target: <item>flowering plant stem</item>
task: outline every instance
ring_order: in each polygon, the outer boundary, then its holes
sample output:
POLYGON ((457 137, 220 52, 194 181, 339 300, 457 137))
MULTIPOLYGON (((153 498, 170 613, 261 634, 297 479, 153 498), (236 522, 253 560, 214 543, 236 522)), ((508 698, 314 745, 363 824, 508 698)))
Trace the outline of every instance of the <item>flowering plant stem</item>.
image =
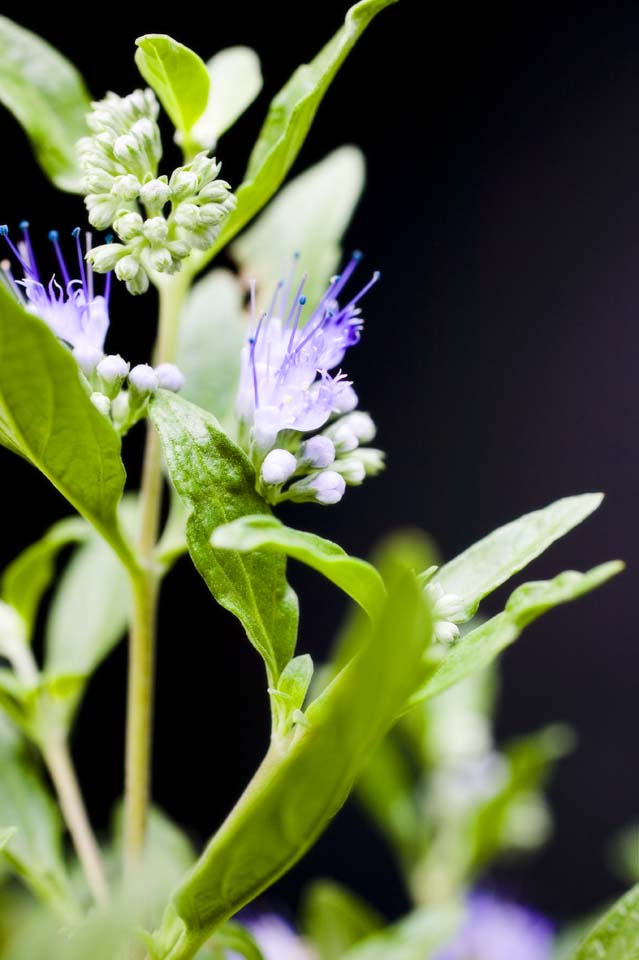
MULTIPOLYGON (((144 453, 140 499, 140 518, 137 543, 137 567, 129 567, 133 601, 130 635, 127 707, 125 779, 125 869, 130 873, 143 852, 150 795, 154 674, 157 609, 162 571, 155 558, 155 548, 158 543, 163 486, 160 443, 154 428, 149 420, 144 453)), ((185 274, 177 274, 159 284, 160 307, 157 338, 154 353, 155 365, 173 361, 175 356, 179 318, 189 281, 185 274)))

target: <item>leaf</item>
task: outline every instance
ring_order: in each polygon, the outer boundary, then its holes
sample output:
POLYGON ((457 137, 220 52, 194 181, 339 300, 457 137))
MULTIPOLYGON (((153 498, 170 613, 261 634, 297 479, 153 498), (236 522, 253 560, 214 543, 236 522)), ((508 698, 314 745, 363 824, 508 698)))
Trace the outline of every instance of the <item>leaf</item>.
POLYGON ((639 948, 639 883, 628 892, 604 915, 574 954, 572 960, 630 960, 638 954, 639 948))
POLYGON ((240 956, 248 960, 265 960, 264 956, 253 936, 238 923, 227 921, 211 939, 210 944, 214 949, 218 948, 223 952, 222 956, 227 957, 226 950, 233 951, 234 956, 240 956))
POLYGON ((298 613, 297 599, 285 578, 286 560, 280 556, 260 553, 248 555, 214 549, 209 542, 215 527, 245 514, 268 513, 268 508, 256 491, 253 469, 242 450, 224 433, 213 416, 178 396, 162 391, 150 404, 150 416, 159 432, 171 481, 188 509, 187 540, 194 564, 218 602, 237 616, 266 665, 270 686, 276 686, 280 674, 293 655, 296 641, 298 613))
POLYGON ((244 180, 236 193, 238 206, 229 218, 212 248, 194 260, 194 269, 198 270, 211 259, 245 226, 276 192, 293 164, 303 144, 320 104, 334 77, 368 25, 377 14, 396 0, 362 0, 348 10, 344 25, 310 63, 299 67, 271 103, 268 114, 250 158, 244 180))
POLYGON ((219 138, 232 126, 259 94, 263 84, 259 57, 251 48, 244 46, 235 46, 221 50, 205 64, 211 81, 207 104, 203 113, 194 125, 190 137, 200 148, 209 151, 214 149, 219 138))
POLYGON ((123 490, 125 475, 120 455, 120 439, 111 424, 92 404, 81 382, 76 361, 43 322, 22 308, 4 286, 0 287, 0 441, 35 465, 80 513, 93 524, 123 558, 130 559, 130 552, 118 529, 117 508, 123 490))
POLYGON ((192 870, 177 889, 154 941, 161 960, 187 960, 207 937, 212 929, 237 911, 277 879, 307 851, 343 803, 369 755, 404 708, 404 704, 423 676, 424 638, 430 636, 429 612, 411 570, 398 567, 389 583, 388 601, 369 635, 369 642, 306 711, 305 722, 288 738, 276 739, 251 784, 192 870))
POLYGON ((307 654, 295 657, 287 664, 279 678, 277 690, 270 690, 272 695, 280 696, 289 707, 291 713, 301 710, 312 680, 313 672, 313 662, 311 656, 307 654))
POLYGON ((23 741, 0 715, 0 822, 3 826, 4 845, 1 852, 16 874, 42 899, 68 920, 74 909, 62 858, 62 826, 57 806, 50 797, 39 776, 23 741), (14 835, 8 838, 5 828, 13 829, 14 835))
POLYGON ((204 62, 192 50, 164 34, 148 34, 136 39, 135 62, 142 76, 155 92, 176 129, 187 135, 206 108, 209 94, 210 78, 204 62))
POLYGON ((326 880, 320 880, 314 882, 305 894, 302 909, 305 932, 319 953, 319 960, 341 960, 347 950, 366 937, 384 927, 384 920, 380 915, 357 896, 342 885, 326 880))
POLYGON ((436 571, 431 582, 440 584, 445 593, 455 593, 460 597, 467 620, 473 615, 481 599, 522 569, 543 552, 554 542, 580 523, 600 505, 604 495, 596 493, 569 497, 559 500, 545 508, 528 514, 497 529, 436 571))
POLYGON ((248 335, 248 322, 243 310, 243 289, 234 274, 224 269, 216 269, 199 281, 189 294, 180 324, 176 362, 187 380, 181 395, 212 413, 223 423, 230 419, 234 406, 240 375, 241 349, 248 335))
POLYGON ((284 525, 273 516, 261 514, 256 516, 244 516, 215 530, 212 536, 212 543, 216 548, 249 552, 260 550, 285 554, 311 567, 321 573, 353 599, 372 617, 378 613, 384 601, 385 591, 383 580, 375 567, 363 560, 350 556, 339 546, 314 534, 293 529, 284 525))
POLYGON ((398 922, 367 939, 342 955, 341 960, 423 960, 431 955, 431 951, 445 944, 454 935, 460 920, 460 911, 453 907, 441 907, 428 910, 420 908, 414 910, 398 922))
MULTIPOLYGON (((130 589, 126 571, 111 549, 97 535, 93 534, 75 552, 57 585, 47 619, 45 638, 45 654, 43 674, 46 683, 53 687, 65 717, 65 726, 69 726, 87 680, 125 634, 130 613, 130 589), (71 675, 75 682, 60 686, 60 680, 71 675)), ((133 527, 136 511, 136 503, 130 499, 124 502, 122 511, 127 529, 133 527)))
POLYGON ((88 133, 86 117, 90 110, 90 97, 82 77, 75 67, 54 48, 37 35, 21 27, 6 17, 0 17, 0 101, 14 116, 28 135, 38 162, 45 173, 59 189, 82 194, 82 175, 76 151, 76 142, 88 133))
POLYGON ((526 625, 555 606, 572 600, 596 588, 623 569, 623 564, 613 561, 599 566, 583 574, 572 571, 564 572, 551 581, 541 581, 524 584, 511 595, 504 611, 468 633, 448 651, 447 655, 433 675, 413 699, 413 703, 437 695, 471 674, 486 667, 500 652, 517 639, 526 625))
POLYGON ((341 238, 349 223, 364 186, 365 164, 362 152, 354 146, 343 146, 304 172, 283 189, 259 218, 233 245, 231 253, 246 276, 256 277, 259 293, 269 298, 281 277, 287 274, 292 255, 299 250, 301 267, 309 272, 304 291, 310 304, 316 304, 326 291, 330 277, 337 272, 342 255, 341 238))
POLYGON ((88 529, 84 521, 79 518, 71 517, 53 525, 42 538, 29 546, 5 569, 0 584, 0 593, 4 601, 20 613, 26 625, 28 639, 32 634, 41 598, 50 585, 55 572, 55 561, 61 549, 86 537, 88 529))

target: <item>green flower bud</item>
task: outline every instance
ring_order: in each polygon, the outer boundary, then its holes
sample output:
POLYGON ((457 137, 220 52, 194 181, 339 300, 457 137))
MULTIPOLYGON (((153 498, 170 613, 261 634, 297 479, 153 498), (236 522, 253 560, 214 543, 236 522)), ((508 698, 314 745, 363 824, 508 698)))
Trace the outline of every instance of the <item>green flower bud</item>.
POLYGON ((120 199, 127 201, 136 200, 140 191, 140 183, 136 176, 129 174, 116 177, 113 181, 110 191, 111 195, 120 199))
POLYGON ((120 204, 108 194, 96 194, 85 197, 85 204, 87 208, 89 221, 97 230, 105 230, 112 224, 120 204))
POLYGON ((171 190, 165 178, 155 178, 150 180, 141 187, 139 195, 142 202, 151 216, 160 214, 163 208, 169 200, 171 196, 171 190))
POLYGON ((139 213, 126 213, 113 222, 113 226, 122 240, 128 242, 141 235, 144 228, 144 223, 143 219, 139 213))
POLYGON ((147 219, 144 223, 143 232, 146 239, 152 243, 162 243, 167 240, 169 227, 166 220, 163 217, 158 216, 147 219))
POLYGON ((121 244, 116 243, 112 243, 98 246, 90 250, 87 255, 87 259, 96 273, 105 273, 114 269, 116 265, 127 253, 127 247, 121 244))
POLYGON ((188 230, 196 229, 200 222, 200 209, 196 204, 184 202, 177 207, 174 214, 174 221, 180 226, 188 230))

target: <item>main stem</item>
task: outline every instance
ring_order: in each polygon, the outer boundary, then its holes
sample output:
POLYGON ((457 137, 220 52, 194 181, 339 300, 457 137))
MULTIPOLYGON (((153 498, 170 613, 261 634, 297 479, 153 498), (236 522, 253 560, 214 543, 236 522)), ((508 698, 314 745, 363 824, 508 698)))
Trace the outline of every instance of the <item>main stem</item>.
MULTIPOLYGON (((140 497, 140 519, 137 543, 138 569, 131 573, 133 608, 130 630, 125 775, 125 869, 130 873, 140 859, 144 845, 150 796, 156 630, 160 575, 154 555, 159 536, 163 485, 160 443, 156 432, 149 421, 147 428, 140 497)), ((172 362, 175 357, 179 316, 189 280, 179 274, 162 283, 159 289, 160 303, 158 333, 154 354, 154 364, 172 362)))

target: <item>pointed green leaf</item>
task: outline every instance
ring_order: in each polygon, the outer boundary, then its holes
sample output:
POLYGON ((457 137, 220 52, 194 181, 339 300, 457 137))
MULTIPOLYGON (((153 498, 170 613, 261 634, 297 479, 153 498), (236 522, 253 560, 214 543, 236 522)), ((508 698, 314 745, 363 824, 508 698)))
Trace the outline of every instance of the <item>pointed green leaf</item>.
POLYGON ((79 518, 71 517, 54 524, 41 539, 28 547, 5 569, 0 582, 0 594, 3 600, 19 612, 26 624, 28 639, 32 634, 36 617, 42 596, 51 584, 55 571, 55 561, 60 550, 72 543, 86 538, 89 529, 84 521, 79 518))
POLYGON ((305 722, 290 737, 275 740, 264 762, 248 789, 176 892, 155 940, 158 955, 165 960, 185 960, 193 955, 213 927, 232 915, 278 878, 306 852, 344 802, 363 764, 402 710, 423 674, 424 638, 430 635, 430 621, 424 598, 411 571, 396 569, 389 581, 389 594, 384 609, 370 632, 368 643, 306 711, 305 722))
POLYGON ((432 583, 439 583, 445 591, 459 595, 468 619, 474 613, 481 599, 522 569, 543 552, 553 543, 579 524, 599 506, 603 498, 602 494, 595 493, 564 498, 543 509, 528 514, 499 528, 439 569, 432 578, 432 583))
POLYGON ((362 0, 348 10, 344 25, 310 63, 299 67, 271 103, 268 114, 250 158, 244 180, 236 193, 238 204, 213 247, 194 261, 195 270, 200 269, 246 225, 277 191, 297 157, 323 98, 339 69, 367 27, 376 15, 397 0, 362 0))
POLYGON ((202 149, 213 150, 218 140, 236 121, 257 97, 262 87, 262 77, 259 57, 251 48, 244 46, 235 46, 221 50, 206 63, 210 79, 210 89, 206 108, 192 129, 191 138, 202 149))
POLYGON ((341 239, 349 223, 364 186, 365 166, 363 155, 357 147, 345 146, 335 151, 293 180, 279 192, 273 201, 257 220, 233 245, 231 252, 245 275, 257 278, 258 297, 270 298, 294 252, 299 251, 301 268, 309 271, 304 291, 310 304, 316 304, 326 291, 330 277, 338 271, 342 255, 341 239))
POLYGON ((229 420, 233 411, 240 375, 241 349, 248 335, 248 322, 243 307, 244 295, 242 285, 230 271, 217 268, 199 281, 189 294, 180 324, 176 362, 186 379, 182 395, 215 415, 223 424, 229 420))
POLYGON ((62 826, 58 809, 45 788, 22 739, 0 715, 0 823, 15 830, 14 837, 4 837, 5 842, 1 854, 8 862, 16 874, 42 899, 68 918, 73 908, 62 856, 62 826))
POLYGON ((22 308, 4 286, 0 284, 0 408, 1 442, 18 452, 40 470, 73 506, 93 524, 121 555, 128 556, 128 549, 118 530, 117 508, 123 489, 125 476, 120 454, 120 440, 111 423, 95 408, 81 382, 76 361, 43 322, 22 308))
POLYGON ((251 465, 243 452, 223 431, 213 416, 176 395, 162 391, 151 403, 150 415, 159 432, 171 480, 188 510, 187 539, 191 555, 198 570, 219 603, 239 618, 252 642, 265 661, 271 687, 276 685, 280 674, 293 655, 296 641, 298 612, 297 598, 285 579, 286 560, 282 556, 260 553, 247 555, 214 549, 209 542, 215 527, 246 514, 268 513, 268 507, 255 490, 255 476, 251 465))
POLYGON ((511 595, 504 611, 468 633, 450 649, 439 667, 413 699, 413 703, 436 695, 470 674, 482 669, 492 662, 499 653, 517 639, 526 625, 557 605, 571 601, 596 588, 623 569, 623 563, 613 561, 599 566, 585 573, 569 571, 559 575, 551 581, 541 581, 524 584, 511 595))
POLYGON ((638 955, 639 949, 639 883, 627 893, 604 915, 574 954, 572 960, 630 960, 638 955))
POLYGON ((305 894, 302 910, 304 921, 304 930, 319 954, 319 960, 341 960, 347 950, 365 938, 381 929, 384 925, 384 919, 361 899, 342 885, 326 880, 320 880, 313 883, 305 894))
POLYGON ((54 48, 37 35, 21 27, 5 17, 0 17, 0 102, 14 115, 29 137, 39 164, 47 176, 62 190, 81 193, 82 172, 79 166, 76 148, 77 140, 88 134, 86 116, 90 109, 90 98, 83 79, 75 67, 54 48))
POLYGON ((275 692, 283 697, 289 705, 291 712, 301 710, 312 680, 313 672, 313 661, 309 654, 305 654, 293 658, 283 670, 278 682, 278 686, 275 692))
POLYGON ((341 547, 314 534, 287 527, 273 516, 261 514, 256 516, 246 516, 218 528, 213 532, 212 543, 216 548, 246 552, 260 550, 285 554, 315 569, 334 583, 361 606, 372 617, 378 613, 384 601, 385 592, 383 580, 374 566, 358 558, 349 556, 341 547))
POLYGON ((142 76, 155 92, 176 129, 188 134, 207 106, 210 84, 209 74, 202 59, 187 47, 164 34, 148 34, 136 39, 135 62, 142 76))

